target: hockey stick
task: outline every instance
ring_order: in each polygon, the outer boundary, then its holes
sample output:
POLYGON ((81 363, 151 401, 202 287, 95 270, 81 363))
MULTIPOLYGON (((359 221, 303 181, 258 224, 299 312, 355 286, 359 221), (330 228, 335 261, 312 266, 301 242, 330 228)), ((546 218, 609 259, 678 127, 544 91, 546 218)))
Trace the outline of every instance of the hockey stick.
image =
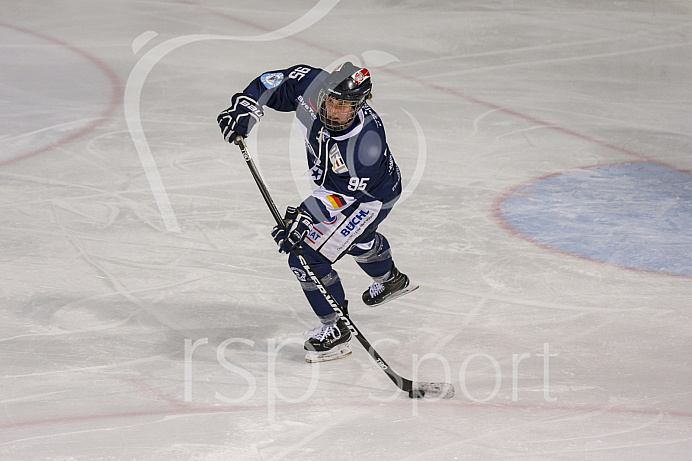
MULTIPOLYGON (((452 384, 443 382, 414 382, 401 376, 392 369, 363 335, 355 324, 351 321, 349 316, 330 293, 322 282, 315 274, 305 257, 300 247, 296 247, 293 251, 310 278, 316 285, 319 290, 333 309, 348 326, 352 333, 366 350, 375 362, 387 375, 398 388, 408 393, 408 397, 419 399, 426 397, 437 398, 452 398, 455 392, 452 384)), ((257 185, 278 226, 285 227, 285 223, 274 202, 248 150, 243 138, 239 136, 234 141, 239 147, 257 185)))

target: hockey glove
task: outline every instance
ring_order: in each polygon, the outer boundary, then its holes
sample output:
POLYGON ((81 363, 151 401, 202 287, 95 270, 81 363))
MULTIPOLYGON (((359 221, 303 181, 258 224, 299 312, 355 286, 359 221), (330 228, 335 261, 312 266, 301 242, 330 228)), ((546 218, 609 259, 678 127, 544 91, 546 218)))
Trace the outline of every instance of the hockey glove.
POLYGON ((254 125, 259 122, 264 114, 260 104, 251 97, 243 93, 237 93, 231 99, 232 106, 220 113, 217 120, 225 140, 230 143, 234 143, 237 136, 246 137, 254 125))
POLYGON ((301 212, 297 209, 293 207, 288 207, 285 214, 284 219, 286 223, 286 227, 275 226, 272 232, 272 236, 279 247, 279 253, 288 253, 300 244, 308 233, 313 227, 313 221, 310 215, 301 212))

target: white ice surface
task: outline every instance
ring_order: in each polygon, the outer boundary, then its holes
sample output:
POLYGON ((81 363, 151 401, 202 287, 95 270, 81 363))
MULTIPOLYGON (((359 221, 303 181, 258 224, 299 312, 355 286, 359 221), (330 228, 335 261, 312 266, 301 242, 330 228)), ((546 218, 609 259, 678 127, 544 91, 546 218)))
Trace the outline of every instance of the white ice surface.
MULTIPOLYGON (((692 4, 681 0, 566 1, 384 1, 115 1, 39 0, 3 3, 0 21, 0 76, 3 110, 0 116, 0 459, 7 460, 563 460, 692 460, 692 280, 601 263, 538 246, 504 226, 497 205, 516 188, 542 177, 589 166, 653 160, 680 171, 692 171, 692 4), (302 62, 327 67, 347 56, 370 65, 375 86, 373 105, 385 120, 390 145, 403 172, 408 195, 380 229, 392 242, 397 265, 422 286, 418 291, 377 309, 367 309, 357 299, 370 282, 349 259, 337 264, 358 326, 398 373, 425 381, 451 380, 458 393, 452 401, 412 401, 401 395, 356 342, 351 357, 317 366, 304 363, 301 333, 315 325, 315 318, 269 234, 273 222, 237 149, 223 142, 214 118, 233 94, 262 72, 302 62)), ((249 141, 279 208, 300 202, 307 180, 300 140, 290 116, 269 111, 249 141)))

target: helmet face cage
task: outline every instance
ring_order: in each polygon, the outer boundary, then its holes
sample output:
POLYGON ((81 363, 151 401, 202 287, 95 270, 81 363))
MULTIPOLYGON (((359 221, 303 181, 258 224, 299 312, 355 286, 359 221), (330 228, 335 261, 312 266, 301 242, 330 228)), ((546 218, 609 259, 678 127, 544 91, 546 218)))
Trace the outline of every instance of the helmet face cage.
POLYGON ((331 131, 342 131, 351 126, 358 112, 365 102, 365 97, 358 100, 339 99, 335 94, 331 94, 326 90, 321 88, 318 99, 319 113, 320 119, 327 129, 331 131))
POLYGON ((342 131, 351 126, 360 109, 370 97, 372 86, 368 69, 358 67, 347 61, 328 76, 319 93, 318 99, 319 115, 320 119, 327 129, 331 131, 342 131))

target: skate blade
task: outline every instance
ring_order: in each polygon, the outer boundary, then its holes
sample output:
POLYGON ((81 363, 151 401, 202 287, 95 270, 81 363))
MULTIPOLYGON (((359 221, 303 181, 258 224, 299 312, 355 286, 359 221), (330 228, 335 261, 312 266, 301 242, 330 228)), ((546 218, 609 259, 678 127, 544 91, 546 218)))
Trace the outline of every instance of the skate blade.
POLYGON ((414 291, 418 289, 419 285, 414 286, 410 285, 405 288, 393 294, 386 298, 381 302, 376 304, 366 305, 369 307, 375 307, 380 306, 398 298, 414 291))
POLYGON ((340 359, 349 355, 353 352, 349 343, 345 343, 338 346, 328 351, 322 352, 310 351, 306 351, 306 362, 311 363, 317 363, 340 359))

